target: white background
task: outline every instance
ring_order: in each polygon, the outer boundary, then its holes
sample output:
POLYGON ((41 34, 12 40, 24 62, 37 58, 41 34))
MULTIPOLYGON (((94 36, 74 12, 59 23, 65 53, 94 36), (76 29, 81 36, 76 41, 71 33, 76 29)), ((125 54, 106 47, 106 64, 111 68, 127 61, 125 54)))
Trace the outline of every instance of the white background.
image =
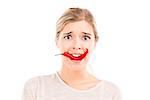
POLYGON ((65 10, 69 7, 80 7, 89 9, 95 17, 97 24, 97 28, 100 36, 100 40, 97 44, 97 46, 92 58, 90 65, 92 69, 94 74, 101 79, 105 79, 114 83, 119 87, 122 93, 123 100, 150 100, 150 95, 149 97, 150 89, 150 69, 149 71, 150 63, 150 5, 149 0, 52 0, 1 0, 0 3, 0 100, 20 100, 22 94, 24 83, 29 79, 35 76, 51 74, 60 68, 60 61, 59 57, 54 57, 55 54, 59 53, 55 45, 54 39, 55 39, 55 24, 57 20, 65 10))

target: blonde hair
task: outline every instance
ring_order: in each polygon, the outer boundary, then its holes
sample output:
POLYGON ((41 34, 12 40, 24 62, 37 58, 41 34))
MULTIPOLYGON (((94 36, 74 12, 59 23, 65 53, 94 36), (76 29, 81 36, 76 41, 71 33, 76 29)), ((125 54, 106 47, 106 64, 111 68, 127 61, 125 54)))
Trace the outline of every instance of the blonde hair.
POLYGON ((67 24, 73 22, 84 20, 88 22, 93 28, 94 33, 95 37, 95 41, 98 41, 98 37, 99 39, 98 34, 96 28, 95 21, 93 16, 90 11, 86 9, 76 8, 69 8, 58 20, 56 24, 56 33, 57 31, 56 36, 56 42, 59 38, 60 33, 67 24))

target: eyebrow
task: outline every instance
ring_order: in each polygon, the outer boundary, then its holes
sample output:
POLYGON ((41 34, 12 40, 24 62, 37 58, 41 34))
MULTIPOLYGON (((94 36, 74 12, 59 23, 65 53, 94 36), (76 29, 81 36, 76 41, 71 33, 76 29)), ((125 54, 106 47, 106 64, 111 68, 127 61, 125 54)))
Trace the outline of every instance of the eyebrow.
MULTIPOLYGON (((62 34, 66 35, 70 35, 72 32, 71 30, 70 32, 64 33, 62 34)), ((85 32, 81 32, 86 35, 90 35, 92 34, 85 32)))
POLYGON ((86 35, 90 35, 92 34, 85 32, 81 32, 86 35))
POLYGON ((70 32, 64 33, 62 34, 67 35, 68 35, 72 33, 71 30, 70 32))

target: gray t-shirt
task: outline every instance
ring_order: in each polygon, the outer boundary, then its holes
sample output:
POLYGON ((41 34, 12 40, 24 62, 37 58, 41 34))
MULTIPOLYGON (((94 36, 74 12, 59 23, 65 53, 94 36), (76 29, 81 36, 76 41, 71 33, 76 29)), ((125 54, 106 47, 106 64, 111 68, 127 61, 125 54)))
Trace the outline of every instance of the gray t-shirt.
POLYGON ((55 73, 50 75, 44 76, 40 76, 33 78, 26 82, 24 89, 22 100, 121 100, 120 92, 118 88, 113 84, 109 82, 103 80, 101 81, 95 86, 91 88, 84 90, 78 90, 71 87, 66 84, 60 77, 57 72, 55 73))

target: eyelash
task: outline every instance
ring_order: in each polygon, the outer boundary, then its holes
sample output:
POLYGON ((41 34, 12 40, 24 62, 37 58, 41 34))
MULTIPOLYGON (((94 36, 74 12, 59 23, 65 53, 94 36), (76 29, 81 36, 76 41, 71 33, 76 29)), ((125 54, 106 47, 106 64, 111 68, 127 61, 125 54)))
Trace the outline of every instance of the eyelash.
POLYGON ((68 41, 70 37, 73 37, 70 35, 66 35, 68 36, 64 36, 64 39, 68 39, 68 41))
POLYGON ((91 37, 86 35, 84 35, 83 38, 84 40, 88 40, 86 39, 85 38, 91 39, 91 37))
MULTIPOLYGON (((88 39, 86 38, 91 39, 91 37, 86 35, 84 35, 82 39, 85 40, 86 40, 88 39)), ((68 36, 64 36, 64 39, 70 40, 69 39, 73 37, 70 35, 66 35, 68 36)))

